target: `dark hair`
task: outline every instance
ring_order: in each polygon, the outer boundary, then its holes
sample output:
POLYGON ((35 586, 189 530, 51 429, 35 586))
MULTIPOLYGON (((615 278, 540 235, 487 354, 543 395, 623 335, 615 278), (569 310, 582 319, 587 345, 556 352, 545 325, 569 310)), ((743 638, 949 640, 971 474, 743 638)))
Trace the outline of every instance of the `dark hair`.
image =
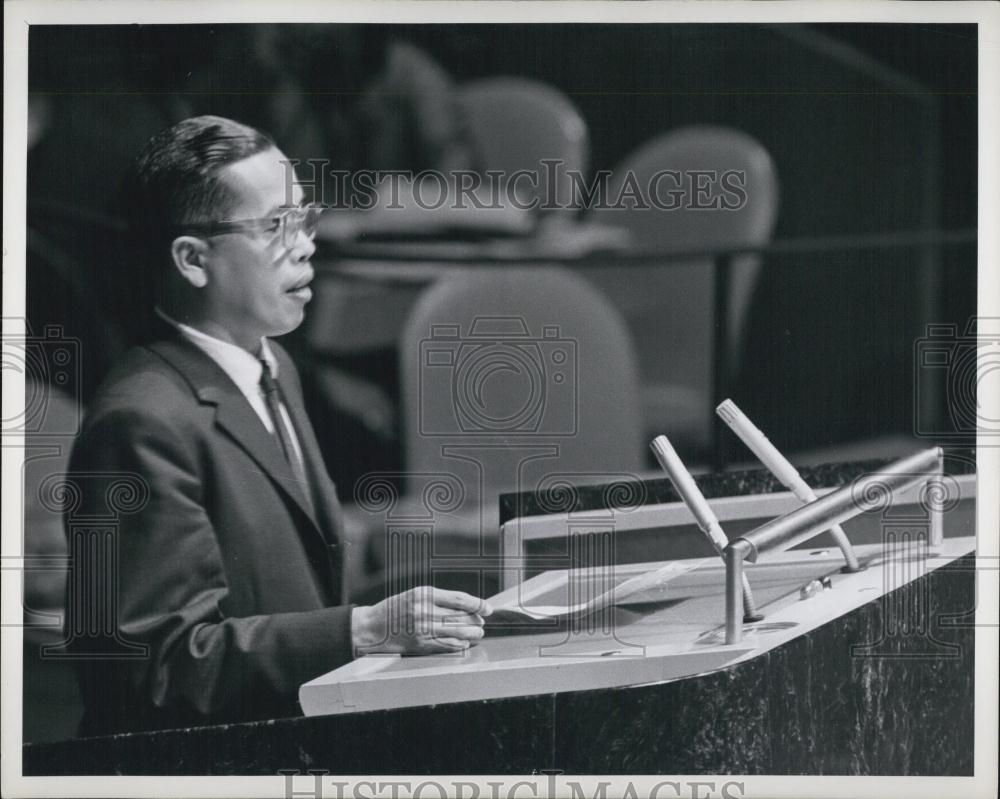
POLYGON ((267 135, 253 128, 223 117, 205 115, 186 119, 152 137, 143 149, 126 181, 125 192, 128 223, 133 240, 149 256, 165 260, 166 250, 179 225, 216 221, 229 211, 236 199, 217 175, 227 166, 275 147, 274 141, 267 135))

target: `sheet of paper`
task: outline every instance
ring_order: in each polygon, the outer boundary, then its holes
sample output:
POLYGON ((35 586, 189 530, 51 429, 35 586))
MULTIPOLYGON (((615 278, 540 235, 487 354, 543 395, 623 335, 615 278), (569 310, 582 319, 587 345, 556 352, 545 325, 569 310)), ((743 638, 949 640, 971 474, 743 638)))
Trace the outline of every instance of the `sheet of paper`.
MULTIPOLYGON (((489 621, 505 623, 520 621, 566 620, 582 617, 622 601, 639 593, 655 588, 660 589, 660 598, 663 598, 662 588, 671 581, 705 563, 709 559, 691 559, 669 562, 658 568, 634 576, 586 601, 572 604, 536 604, 530 600, 525 602, 515 598, 510 604, 495 606, 489 621)), ((562 586, 568 599, 569 592, 568 581, 580 573, 566 570, 562 586)), ((550 597, 553 591, 548 591, 545 596, 550 597)), ((595 577, 595 583, 601 578, 595 577)))

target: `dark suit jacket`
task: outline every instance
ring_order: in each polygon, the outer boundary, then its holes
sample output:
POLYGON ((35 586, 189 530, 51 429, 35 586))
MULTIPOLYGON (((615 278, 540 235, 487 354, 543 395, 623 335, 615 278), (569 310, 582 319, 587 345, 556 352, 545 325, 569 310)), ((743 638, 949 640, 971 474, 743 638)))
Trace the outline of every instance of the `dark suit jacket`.
POLYGON ((305 411, 296 369, 285 351, 275 344, 280 380, 312 483, 312 511, 273 437, 223 369, 191 343, 176 335, 129 352, 103 384, 91 406, 72 454, 69 478, 75 498, 66 515, 72 562, 68 593, 69 650, 80 657, 78 671, 86 710, 80 734, 279 717, 298 714, 297 686, 350 660, 350 607, 340 605, 340 509, 305 411))

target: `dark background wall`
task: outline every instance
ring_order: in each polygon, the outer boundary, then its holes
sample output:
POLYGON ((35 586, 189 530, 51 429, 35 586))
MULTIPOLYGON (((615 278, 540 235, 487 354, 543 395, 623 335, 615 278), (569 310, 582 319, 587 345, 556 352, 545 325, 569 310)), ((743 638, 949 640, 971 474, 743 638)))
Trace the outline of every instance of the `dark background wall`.
MULTIPOLYGON (((949 228, 975 225, 976 26, 860 24, 822 25, 460 25, 275 25, 268 28, 282 31, 284 51, 263 56, 251 25, 32 27, 29 84, 34 95, 72 95, 98 105, 124 93, 142 96, 165 114, 186 104, 195 111, 224 108, 251 121, 260 120, 264 94, 281 89, 271 66, 294 73, 309 102, 321 108, 349 108, 376 71, 385 42, 398 37, 423 47, 458 81, 499 74, 524 75, 554 84, 572 97, 590 126, 593 168, 613 168, 628 152, 661 131, 692 122, 733 124, 756 136, 771 152, 784 179, 779 235, 834 234, 920 226, 921 170, 928 126, 935 122, 944 154, 936 179, 948 201, 940 203, 939 225, 949 228)), ((125 123, 141 137, 141 121, 103 118, 105 124, 125 123)), ((100 158, 98 153, 63 152, 63 159, 100 158)))
MULTIPOLYGON (((281 93, 323 117, 328 135, 322 155, 355 167, 363 147, 351 125, 351 111, 381 62, 387 40, 404 39, 425 49, 457 82, 503 73, 549 81, 572 97, 589 125, 593 168, 612 168, 631 150, 659 132, 688 123, 720 123, 744 129, 762 142, 775 158, 782 189, 776 238, 967 228, 976 226, 976 26, 967 25, 584 25, 460 25, 385 26, 270 25, 271 39, 248 26, 158 26, 32 27, 28 76, 33 100, 46 106, 47 129, 29 155, 29 197, 55 199, 90 212, 115 213, 116 187, 126 162, 152 132, 190 113, 222 113, 268 128, 268 100, 281 93)), ((931 320, 963 324, 975 312, 975 247, 965 244, 937 249, 931 306, 919 298, 918 249, 879 249, 769 258, 753 305, 739 393, 741 404, 786 447, 803 448, 888 432, 908 432, 913 426, 913 343, 931 320)), ((116 321, 135 306, 123 280, 108 279, 115 257, 106 240, 72 229, 60 239, 79 264, 90 299, 82 303, 40 270, 29 272, 29 316, 36 327, 49 320, 93 329, 86 302, 97 303, 112 319, 83 335, 109 342, 92 350, 83 394, 91 389, 116 348, 116 321)), ((39 213, 31 218, 47 230, 58 230, 61 221, 39 213)), ((301 133, 292 122, 278 140, 301 133)))

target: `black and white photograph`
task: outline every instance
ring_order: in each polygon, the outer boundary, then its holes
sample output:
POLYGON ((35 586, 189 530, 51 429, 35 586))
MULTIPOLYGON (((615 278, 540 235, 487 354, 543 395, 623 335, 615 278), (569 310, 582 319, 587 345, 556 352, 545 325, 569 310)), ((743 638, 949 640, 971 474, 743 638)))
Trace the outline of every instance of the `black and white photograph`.
POLYGON ((1000 424, 999 7, 991 3, 364 2, 360 3, 80 2, 5 3, 3 334, 3 794, 9 796, 193 796, 735 799, 782 796, 996 796, 1000 424))

